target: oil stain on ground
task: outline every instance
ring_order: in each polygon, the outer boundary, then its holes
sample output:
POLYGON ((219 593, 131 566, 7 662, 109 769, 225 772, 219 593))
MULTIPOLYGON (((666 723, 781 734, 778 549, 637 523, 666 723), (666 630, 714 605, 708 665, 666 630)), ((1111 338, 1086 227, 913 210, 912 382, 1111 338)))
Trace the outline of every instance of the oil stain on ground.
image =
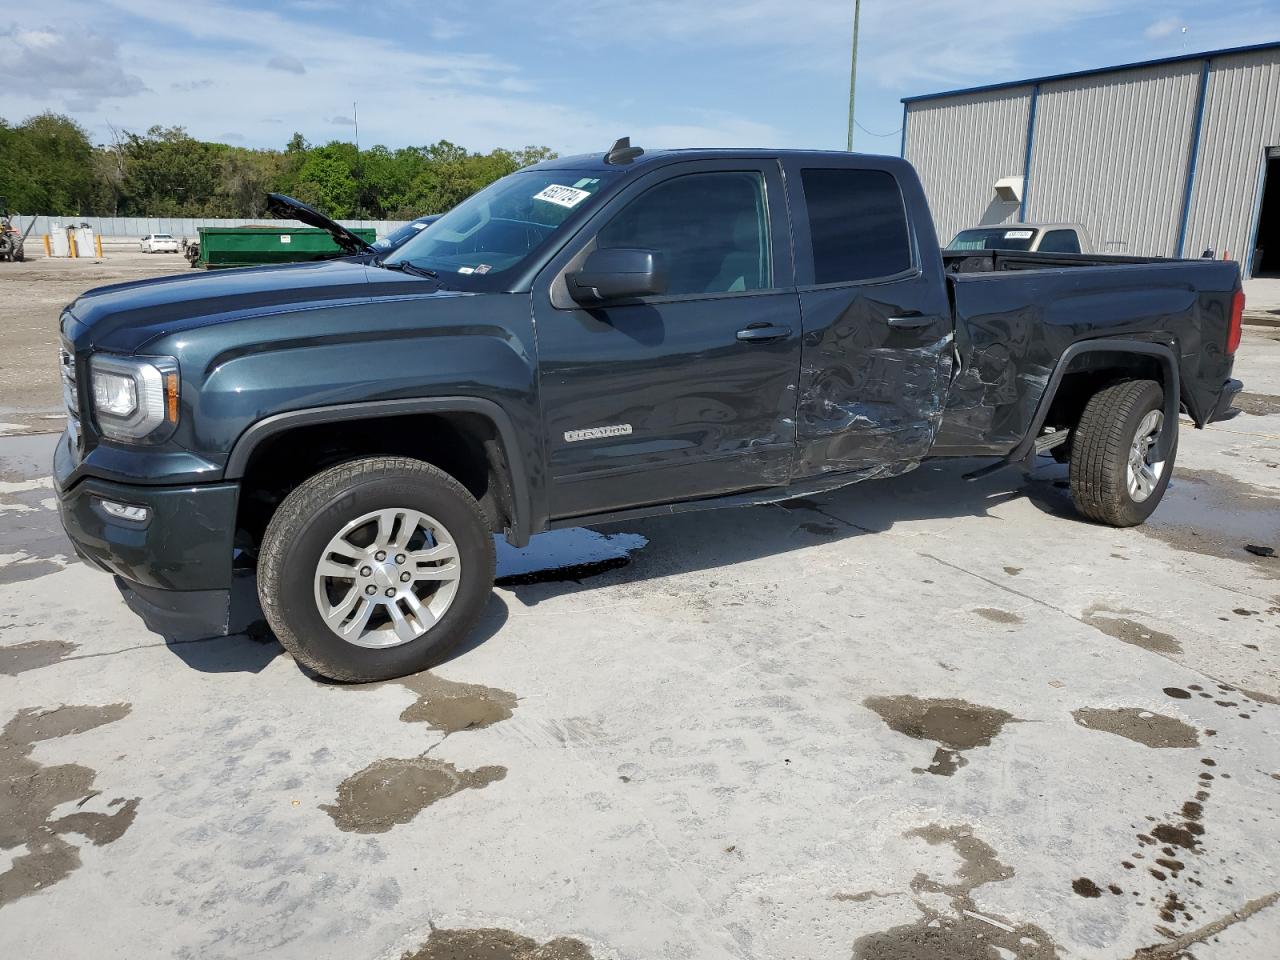
POLYGON ((995 608, 977 608, 972 611, 978 615, 992 622, 1003 624, 1020 624, 1024 622, 1021 616, 1013 612, 995 608))
POLYGON ((401 960, 592 960, 591 951, 583 941, 569 937, 558 937, 541 944, 531 938, 499 928, 459 929, 433 928, 426 942, 416 949, 403 954, 401 960))
POLYGON ((77 649, 77 645, 66 641, 30 641, 9 646, 0 647, 0 675, 14 676, 27 671, 41 668, 58 662, 68 656, 77 649))
POLYGON ((101 792, 93 789, 96 773, 88 767, 72 763, 47 766, 31 758, 35 743, 78 734, 123 718, 130 712, 130 704, 120 703, 102 706, 67 706, 45 711, 21 709, 0 732, 0 849, 9 850, 24 846, 26 852, 12 859, 9 869, 0 875, 0 906, 45 888, 65 878, 81 864, 78 848, 63 838, 62 834, 79 834, 95 845, 109 844, 120 837, 133 823, 140 800, 117 798, 108 805, 112 812, 79 811, 51 820, 55 808, 78 799, 82 805, 101 792))
POLYGON ((320 805, 320 809, 329 814, 341 831, 366 834, 388 832, 394 825, 407 823, 428 806, 464 790, 481 789, 506 777, 506 767, 486 766, 471 770, 459 770, 451 763, 426 757, 418 758, 377 760, 339 784, 336 803, 320 805))
POLYGON ((1117 735, 1152 748, 1185 748, 1199 746, 1199 737, 1195 728, 1176 718, 1158 714, 1138 708, 1079 708, 1071 713, 1076 723, 1087 728, 1117 735))
POLYGON ((1083 622, 1114 638, 1156 653, 1167 654, 1182 653, 1181 643, 1170 635, 1156 630, 1140 622, 1121 616, 1104 616, 1101 614, 1134 614, 1138 612, 1126 609, 1113 609, 1100 605, 1093 605, 1084 611, 1081 618, 1083 622))
POLYGON ((920 873, 909 883, 913 894, 944 894, 951 899, 952 913, 936 910, 917 899, 916 906, 921 915, 915 922, 862 936, 853 945, 853 960, 993 960, 1056 960, 1060 955, 1048 933, 1032 923, 1019 923, 978 911, 971 895, 981 885, 1008 880, 1014 876, 1013 869, 999 860, 993 847, 975 836, 970 825, 930 825, 906 832, 905 837, 922 839, 931 845, 949 844, 962 862, 952 881, 941 881, 920 873))
POLYGON ((878 714, 890 729, 914 739, 932 741, 940 745, 929 768, 913 768, 913 772, 949 776, 968 763, 961 751, 989 745, 1007 722, 1018 722, 1012 714, 999 709, 977 705, 958 699, 931 699, 903 695, 890 697, 874 696, 864 700, 864 705, 878 714))

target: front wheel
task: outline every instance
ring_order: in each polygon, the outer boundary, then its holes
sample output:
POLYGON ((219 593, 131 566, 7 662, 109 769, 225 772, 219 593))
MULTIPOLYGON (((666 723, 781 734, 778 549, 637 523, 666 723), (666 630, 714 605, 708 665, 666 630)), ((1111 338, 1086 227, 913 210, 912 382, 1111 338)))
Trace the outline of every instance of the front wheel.
POLYGON ((472 630, 492 590, 495 562, 493 541, 480 506, 454 478, 426 462, 400 457, 376 457, 349 462, 316 474, 288 495, 275 512, 263 538, 258 567, 259 598, 268 622, 279 640, 299 662, 329 679, 355 682, 388 679, 422 671, 435 664, 472 630))
POLYGON ((1098 392, 1089 401, 1073 434, 1070 455, 1070 487, 1075 509, 1088 518, 1118 528, 1143 524, 1159 504, 1169 483, 1176 455, 1178 423, 1165 421, 1163 391, 1159 383, 1148 380, 1133 380, 1115 384, 1098 392), (1157 460, 1157 444, 1165 431, 1173 431, 1167 454, 1157 460))

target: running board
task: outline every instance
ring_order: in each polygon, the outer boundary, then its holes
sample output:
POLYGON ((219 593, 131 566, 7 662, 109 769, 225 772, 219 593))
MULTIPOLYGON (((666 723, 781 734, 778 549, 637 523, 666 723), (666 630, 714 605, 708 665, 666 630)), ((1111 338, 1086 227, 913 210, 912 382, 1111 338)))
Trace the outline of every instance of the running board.
MULTIPOLYGON (((1064 443, 1069 439, 1070 429, 1065 428, 1039 436, 1035 439, 1031 453, 1031 457, 1040 455, 1064 443)), ((1021 460, 1004 459, 962 476, 965 481, 975 481, 1016 463, 1025 462, 1021 460)))
POLYGON ((1053 432, 1039 436, 1034 440, 1034 451, 1036 455, 1042 454, 1066 442, 1070 435, 1070 429, 1064 428, 1053 432))

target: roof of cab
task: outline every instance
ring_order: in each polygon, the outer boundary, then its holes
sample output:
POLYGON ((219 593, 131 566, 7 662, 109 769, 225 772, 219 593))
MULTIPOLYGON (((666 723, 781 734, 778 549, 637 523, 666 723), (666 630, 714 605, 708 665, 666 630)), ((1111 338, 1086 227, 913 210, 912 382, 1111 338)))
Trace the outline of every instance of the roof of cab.
POLYGON ((767 159, 787 157, 818 160, 825 158, 873 158, 879 161, 903 163, 898 157, 831 151, 764 148, 704 148, 646 149, 643 154, 623 162, 607 162, 607 152, 572 155, 544 161, 525 169, 560 170, 564 169, 581 170, 623 171, 640 167, 649 167, 690 160, 767 159))

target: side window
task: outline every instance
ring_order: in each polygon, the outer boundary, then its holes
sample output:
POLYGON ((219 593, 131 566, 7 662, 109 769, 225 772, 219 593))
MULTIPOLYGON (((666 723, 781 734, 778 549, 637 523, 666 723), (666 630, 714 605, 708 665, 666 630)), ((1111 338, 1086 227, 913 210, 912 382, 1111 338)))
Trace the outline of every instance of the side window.
POLYGON ((802 169, 801 180, 807 209, 814 264, 815 284, 862 281, 891 276, 910 269, 912 262, 908 225, 902 195, 896 179, 886 171, 850 169, 802 169))
POLYGON ((669 278, 668 294, 677 295, 735 292, 763 289, 773 286, 763 176, 753 172, 717 172, 682 176, 660 183, 633 200, 606 225, 597 236, 598 248, 639 248, 657 251, 665 256, 669 278))
POLYGON ((1048 231, 1037 249, 1042 252, 1073 253, 1077 254, 1081 252, 1076 231, 1068 229, 1048 231))

